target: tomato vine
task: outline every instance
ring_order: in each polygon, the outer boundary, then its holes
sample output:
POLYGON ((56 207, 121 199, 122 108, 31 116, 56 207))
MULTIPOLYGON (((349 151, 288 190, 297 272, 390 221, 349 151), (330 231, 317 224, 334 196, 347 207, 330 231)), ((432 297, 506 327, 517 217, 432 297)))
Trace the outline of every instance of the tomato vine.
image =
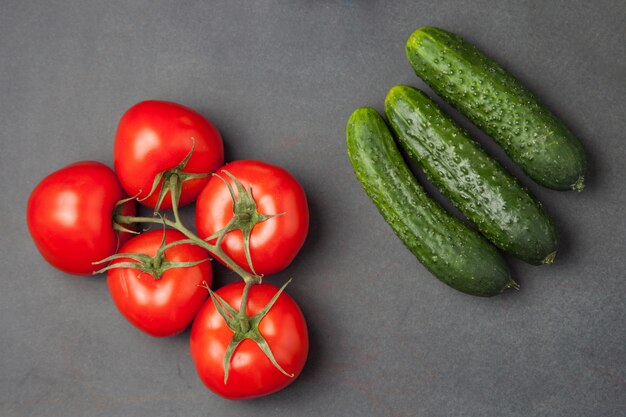
MULTIPOLYGON (((194 244, 206 250, 225 264, 243 279, 244 283, 239 311, 236 310, 212 290, 208 284, 204 283, 214 305, 228 326, 233 332, 233 336, 224 356, 225 385, 228 379, 230 361, 238 345, 245 339, 253 340, 278 370, 289 377, 295 376, 287 372, 278 364, 267 342, 258 329, 259 324, 282 293, 291 280, 284 284, 261 312, 249 317, 246 311, 249 290, 251 286, 262 282, 263 275, 256 274, 250 254, 250 235, 255 225, 272 218, 283 215, 284 213, 267 214, 258 212, 256 203, 252 195, 251 189, 246 189, 236 177, 226 170, 221 171, 235 183, 236 193, 230 183, 218 174, 212 174, 222 180, 226 185, 233 202, 233 216, 226 226, 206 239, 202 239, 186 227, 182 221, 178 210, 181 186, 185 178, 179 175, 195 149, 192 144, 192 149, 182 162, 173 170, 159 173, 156 177, 151 191, 144 199, 154 193, 161 181, 168 181, 162 186, 153 217, 131 216, 118 213, 114 214, 113 222, 123 230, 129 230, 125 225, 133 225, 139 223, 159 224, 180 231, 187 239, 165 245, 165 230, 162 244, 154 257, 143 254, 115 254, 93 264, 106 263, 116 259, 124 258, 130 261, 111 264, 93 273, 103 272, 116 268, 135 268, 151 274, 157 280, 166 269, 193 266, 201 262, 173 262, 163 261, 164 251, 170 247, 180 244, 194 244), (251 273, 230 258, 222 248, 222 242, 226 234, 235 230, 241 230, 243 234, 245 254, 251 273), (174 220, 169 219, 159 213, 159 207, 169 190, 174 220), (214 244, 208 242, 215 239, 214 244)), ((195 178, 210 174, 191 174, 195 178)), ((125 203, 129 199, 119 200, 118 205, 125 203)))

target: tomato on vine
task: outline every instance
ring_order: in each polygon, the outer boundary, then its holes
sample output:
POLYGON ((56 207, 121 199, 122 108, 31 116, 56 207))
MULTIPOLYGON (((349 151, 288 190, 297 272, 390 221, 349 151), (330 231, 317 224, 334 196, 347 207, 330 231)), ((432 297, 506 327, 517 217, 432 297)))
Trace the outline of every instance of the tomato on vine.
POLYGON ((35 244, 46 260, 59 269, 74 274, 107 272, 107 284, 116 307, 132 325, 157 338, 179 334, 194 321, 190 343, 191 353, 200 377, 209 389, 226 398, 241 399, 266 395, 285 388, 301 373, 307 359, 309 344, 306 322, 296 302, 280 288, 261 283, 263 275, 276 273, 289 265, 302 247, 308 233, 309 213, 306 197, 301 185, 285 169, 259 161, 237 161, 224 165, 222 138, 214 125, 194 111, 179 104, 161 101, 144 101, 133 106, 122 116, 116 134, 114 149, 115 173, 103 164, 91 161, 75 163, 49 175, 32 192, 28 202, 27 223, 35 244), (243 282, 226 285, 214 293, 210 288, 212 276, 209 254, 239 275, 243 282), (182 223, 178 208, 197 199, 196 222, 199 237, 182 223), (134 199, 154 209, 154 217, 136 217, 134 199), (133 226, 140 223, 159 224, 164 229, 138 234, 133 226), (159 209, 172 209, 173 219, 158 213, 159 209), (123 189, 131 196, 124 198, 123 189))
POLYGON ((119 253, 100 262, 113 261, 100 272, 107 270, 107 282, 111 296, 120 313, 134 326, 155 337, 163 337, 175 335, 186 329, 192 321, 208 295, 204 285, 211 285, 212 277, 211 267, 206 251, 189 240, 179 231, 169 229, 148 231, 131 239, 120 249, 119 253))
POLYGON ((308 355, 309 343, 306 323, 301 311, 295 301, 281 289, 268 284, 245 285, 241 282, 227 285, 217 290, 203 306, 197 316, 192 327, 190 342, 191 354, 200 378, 210 390, 223 397, 231 399, 246 399, 267 395, 285 388, 301 373, 308 355))
MULTIPOLYGON (((182 223, 178 210, 178 188, 172 188, 171 197, 173 220, 166 218, 123 216, 119 219, 131 223, 157 223, 176 229, 185 239, 181 242, 197 245, 240 275, 244 282, 227 285, 214 292, 206 285, 212 300, 204 304, 194 321, 191 334, 191 352, 200 377, 208 388, 225 398, 240 399, 257 397, 278 391, 290 384, 302 371, 308 354, 308 336, 305 319, 297 305, 283 290, 261 282, 262 274, 274 273, 287 266, 302 246, 308 230, 309 211, 303 189, 289 173, 281 168, 258 161, 236 161, 225 166, 211 178, 197 202, 196 217, 199 236, 195 234, 182 223)), ((137 268, 137 262, 119 262, 104 269, 132 267, 137 268)), ((133 259, 147 265, 143 270, 148 273, 155 261, 139 259, 138 254, 133 259)), ((130 256, 123 252, 103 261, 123 259, 130 256)))
POLYGON ((125 225, 114 222, 114 217, 119 215, 132 216, 135 212, 135 204, 131 201, 117 203, 125 196, 112 170, 105 165, 94 161, 82 161, 70 165, 50 174, 41 181, 31 193, 27 207, 27 222, 30 233, 40 253, 53 266, 67 273, 80 275, 89 274, 99 268, 92 263, 115 253, 119 245, 129 239, 133 233, 125 225))
MULTIPOLYGON (((305 193, 302 187, 290 173, 277 166, 255 160, 241 160, 230 163, 219 169, 209 181, 198 198, 196 206, 196 226, 199 236, 211 243, 216 243, 216 234, 226 227, 227 231, 220 245, 225 254, 241 267, 250 272, 260 275, 269 275, 280 271, 289 265, 302 247, 308 233, 309 211, 305 193)), ((217 259, 223 262, 219 255, 215 254, 217 259)))
POLYGON ((115 170, 123 187, 129 195, 136 196, 142 204, 158 210, 160 204, 163 209, 171 209, 170 187, 178 187, 179 207, 194 201, 208 180, 208 176, 224 163, 224 154, 222 138, 216 127, 201 115, 191 109, 176 103, 151 100, 141 102, 128 109, 122 117, 117 129, 114 147, 114 164, 115 170))

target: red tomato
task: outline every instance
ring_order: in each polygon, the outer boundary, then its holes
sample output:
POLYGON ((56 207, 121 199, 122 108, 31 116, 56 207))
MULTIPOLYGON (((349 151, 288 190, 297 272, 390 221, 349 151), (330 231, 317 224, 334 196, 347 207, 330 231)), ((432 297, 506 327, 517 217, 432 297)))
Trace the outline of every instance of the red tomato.
MULTIPOLYGON (((297 304, 290 296, 283 292, 259 324, 258 329, 267 342, 277 363, 287 372, 295 375, 291 378, 278 370, 254 341, 246 339, 239 344, 231 359, 228 380, 224 384, 224 354, 233 336, 233 332, 219 313, 210 299, 205 302, 197 316, 192 327, 190 343, 191 354, 200 378, 207 387, 220 396, 231 399, 246 399, 262 396, 281 390, 294 381, 303 369, 308 353, 308 334, 305 320, 297 304)), ((279 289, 269 284, 257 284, 250 288, 246 309, 249 316, 253 316, 262 310, 279 289)), ((240 282, 226 285, 215 292, 238 311, 244 285, 240 282)))
MULTIPOLYGON (((201 286, 204 280, 210 286, 212 279, 211 263, 207 261, 194 266, 172 268, 163 272, 160 278, 156 279, 148 273, 132 268, 117 268, 108 271, 107 282, 112 299, 119 310, 128 321, 141 330, 155 337, 171 336, 180 333, 189 326, 208 294, 207 290, 201 286)), ((134 237, 121 248, 119 253, 129 253, 155 255, 161 244, 163 236, 163 230, 153 230, 134 237)), ((200 247, 189 244, 181 244, 165 250, 164 255, 165 260, 173 262, 193 262, 208 258, 208 253, 200 247)), ((166 234, 166 244, 186 238, 183 234, 175 230, 169 229, 166 234)), ((131 261, 128 257, 114 260, 112 264, 131 261)))
MULTIPOLYGON (((112 218, 116 202, 125 197, 112 169, 98 162, 84 161, 72 164, 49 175, 41 181, 31 193, 27 209, 27 223, 32 237, 38 249, 45 259, 56 268, 71 274, 89 274, 103 267, 92 263, 114 254, 120 244, 129 239, 133 235, 126 233, 119 233, 119 239, 113 228, 112 218)), ((135 204, 131 201, 121 207, 121 214, 135 215, 135 204)))
MULTIPOLYGON (((236 188, 232 180, 223 171, 228 171, 240 181, 246 189, 252 187, 252 195, 256 203, 258 212, 265 215, 285 213, 279 216, 270 218, 255 225, 250 236, 250 251, 252 263, 257 274, 268 275, 278 272, 288 266, 300 250, 308 233, 309 213, 306 197, 303 188, 285 169, 263 162, 250 160, 242 160, 228 163, 216 173, 232 185, 237 196, 236 188)), ((204 239, 224 228, 233 216, 233 203, 227 187, 220 178, 213 176, 198 198, 196 206, 196 224, 198 235, 204 239)), ((233 230, 226 235, 222 243, 223 251, 240 266, 251 272, 245 256, 242 230, 233 230)))
MULTIPOLYGON (((114 164, 115 170, 125 191, 132 196, 139 195, 140 199, 146 197, 151 190, 156 176, 161 172, 175 168, 182 162, 191 150, 194 143, 194 151, 183 172, 188 173, 212 173, 224 163, 222 138, 217 128, 200 114, 179 104, 162 101, 143 101, 130 108, 122 117, 118 126, 114 147, 114 164)), ((179 206, 187 204, 195 200, 208 180, 209 177, 187 180, 183 183, 179 206)), ((153 209, 157 203, 161 188, 160 184, 150 197, 140 202, 153 209)), ((167 209, 171 209, 171 200, 168 192, 160 207, 167 209)))

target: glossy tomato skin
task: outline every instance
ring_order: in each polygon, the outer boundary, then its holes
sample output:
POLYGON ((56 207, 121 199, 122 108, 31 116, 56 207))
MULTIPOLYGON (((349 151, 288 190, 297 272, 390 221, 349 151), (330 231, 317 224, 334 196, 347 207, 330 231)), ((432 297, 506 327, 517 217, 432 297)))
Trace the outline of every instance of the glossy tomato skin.
MULTIPOLYGON (((27 222, 30 233, 40 253, 53 266, 67 273, 79 275, 89 274, 101 268, 101 265, 92 265, 93 262, 103 259, 115 253, 118 247, 118 237, 113 228, 112 216, 116 202, 125 197, 112 169, 96 161, 82 161, 70 165, 50 174, 41 181, 31 193, 27 207, 27 222)), ((123 215, 135 215, 135 204, 131 201, 123 206, 123 215)), ((126 233, 119 233, 119 245, 129 239, 133 235, 126 233)))
MULTIPOLYGON (((279 391, 294 381, 303 369, 308 355, 309 343, 306 323, 301 311, 296 303, 287 293, 283 292, 269 311, 259 324, 259 330, 268 343, 278 364, 289 373, 295 374, 292 378, 280 372, 270 361, 254 341, 247 339, 241 342, 231 358, 228 381, 224 385, 224 354, 233 334, 211 300, 207 300, 198 314, 192 327, 190 349, 198 374, 205 385, 212 391, 227 399, 247 399, 266 395, 279 391)), ((259 284, 251 286, 246 309, 249 316, 253 316, 265 307, 279 289, 269 284, 259 284)), ((231 283, 217 290, 217 294, 237 310, 239 310, 244 283, 231 283)))
MULTIPOLYGON (((200 114, 186 107, 176 103, 152 100, 138 103, 126 111, 119 122, 114 145, 114 164, 115 170, 125 191, 132 196, 138 195, 143 199, 150 191, 157 173, 174 168, 182 162, 195 144, 194 151, 184 171, 190 173, 212 173, 224 163, 224 154, 222 138, 217 128, 200 114)), ((207 178, 189 180, 184 182, 180 198, 180 206, 194 201, 208 180, 207 178)), ((141 204, 154 208, 157 202, 161 185, 141 204)), ((162 204, 163 209, 171 209, 171 200, 168 192, 162 204)))
MULTIPOLYGON (((302 187, 292 175, 282 168, 263 162, 251 160, 241 160, 232 162, 219 169, 216 174, 229 181, 235 190, 234 182, 223 171, 227 171, 233 175, 247 188, 251 187, 253 196, 256 202, 258 212, 265 215, 283 213, 283 215, 271 218, 255 225, 250 238, 250 250, 253 267, 258 274, 270 275, 280 271, 289 265, 302 247, 308 233, 309 211, 305 193, 302 187)), ((227 187, 221 179, 213 176, 207 184, 198 198, 196 206, 196 225, 198 234, 203 239, 224 228, 233 216, 233 203, 227 187)), ((242 232, 235 229, 227 234, 222 244, 225 253, 239 265, 251 272, 245 257, 242 232)))
MULTIPOLYGON (((159 280, 155 280, 152 275, 133 268, 112 269, 108 271, 107 282, 112 299, 120 312, 131 324, 148 334, 157 337, 165 337, 178 334, 189 326, 208 295, 208 291, 202 287, 204 281, 211 286, 212 274, 210 262, 207 261, 191 267, 173 268, 164 272, 159 280)), ((121 248, 119 253, 138 253, 154 256, 160 246, 163 235, 163 230, 153 230, 134 237, 121 248)), ((203 249, 194 245, 183 244, 165 250, 165 259, 175 262, 193 262, 208 258, 208 253, 203 249)), ((169 229, 166 234, 166 244, 186 238, 183 234, 175 230, 169 229)), ((113 263, 129 261, 126 257, 113 261, 113 263)))

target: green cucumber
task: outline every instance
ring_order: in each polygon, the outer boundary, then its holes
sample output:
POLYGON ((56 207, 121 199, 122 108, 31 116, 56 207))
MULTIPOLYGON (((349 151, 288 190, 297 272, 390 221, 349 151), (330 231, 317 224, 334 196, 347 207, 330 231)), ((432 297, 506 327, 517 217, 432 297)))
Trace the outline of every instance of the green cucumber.
POLYGON ((499 248, 531 264, 552 263, 558 246, 556 231, 551 218, 536 199, 477 143, 424 93, 411 87, 399 85, 392 88, 387 95, 385 102, 385 111, 390 124, 401 146, 412 160, 424 171, 429 179, 478 229, 485 236, 499 248))
POLYGON ((579 141, 561 121, 543 106, 533 94, 516 79, 475 47, 456 35, 438 28, 425 27, 413 32, 406 44, 406 54, 415 72, 439 95, 458 110, 502 146, 508 155, 536 182, 552 189, 561 190, 573 189, 583 191, 586 162, 584 151, 579 141))
POLYGON ((443 282, 460 291, 477 296, 492 296, 517 285, 510 277, 506 263, 499 251, 477 232, 448 213, 426 193, 413 176, 403 159, 386 124, 377 111, 371 108, 359 108, 351 115, 346 128, 347 151, 357 178, 384 218, 401 240, 425 267, 443 282))

